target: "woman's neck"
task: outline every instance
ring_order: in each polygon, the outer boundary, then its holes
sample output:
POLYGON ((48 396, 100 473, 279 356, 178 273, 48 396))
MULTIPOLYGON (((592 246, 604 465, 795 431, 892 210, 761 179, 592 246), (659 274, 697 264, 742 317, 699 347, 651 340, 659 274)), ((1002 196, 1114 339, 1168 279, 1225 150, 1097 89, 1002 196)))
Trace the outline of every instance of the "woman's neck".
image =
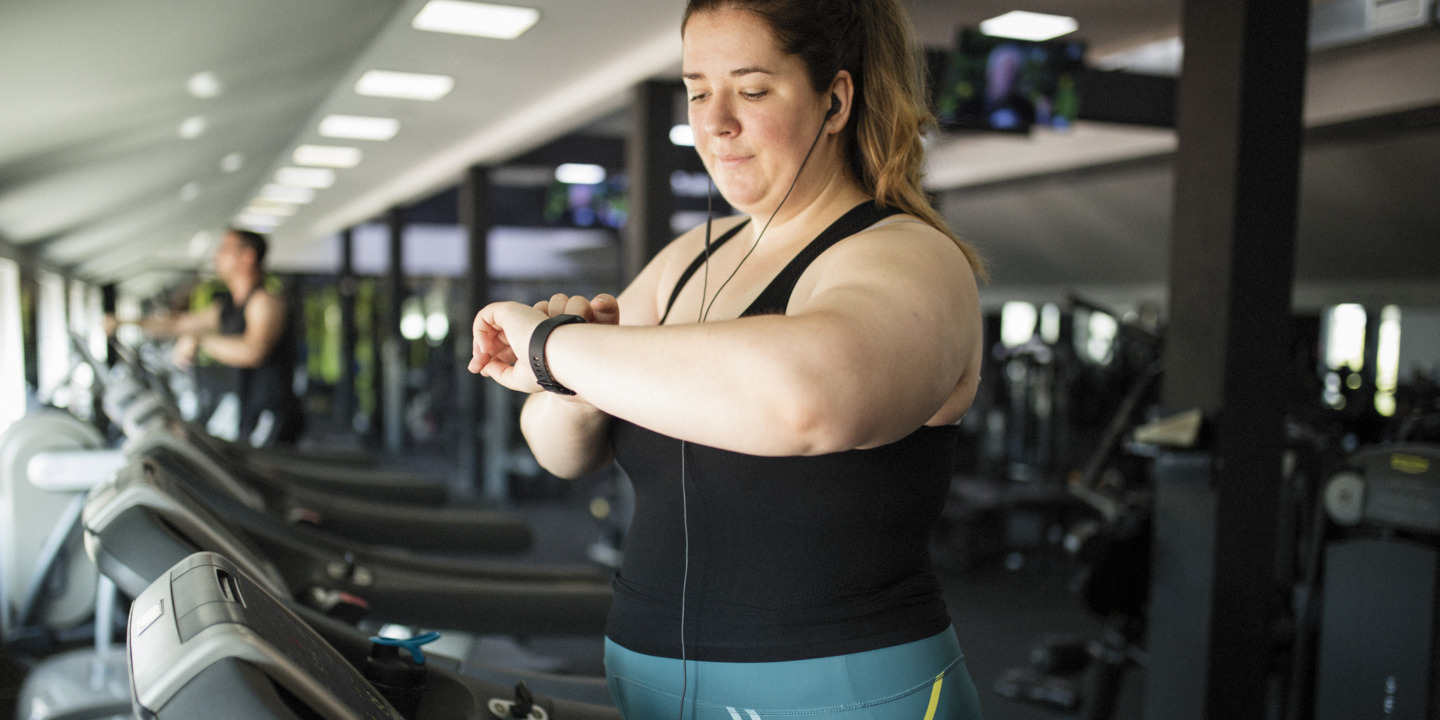
POLYGON ((765 232, 766 236, 800 237, 805 238, 813 236, 812 226, 818 225, 820 230, 857 205, 871 199, 844 171, 828 173, 822 183, 805 186, 797 186, 788 198, 779 205, 778 210, 771 208, 766 211, 748 213, 751 218, 751 233, 765 232))

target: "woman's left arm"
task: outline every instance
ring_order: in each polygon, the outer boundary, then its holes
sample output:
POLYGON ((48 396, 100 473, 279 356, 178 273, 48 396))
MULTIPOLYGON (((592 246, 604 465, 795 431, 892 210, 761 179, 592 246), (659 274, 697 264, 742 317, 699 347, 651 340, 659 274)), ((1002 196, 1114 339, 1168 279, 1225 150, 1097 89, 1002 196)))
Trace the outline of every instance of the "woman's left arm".
MULTIPOLYGON (((787 314, 705 323, 655 327, 567 325, 554 330, 545 349, 550 374, 606 413, 671 436, 734 451, 760 455, 809 455, 879 445, 901 438, 931 418, 969 372, 980 340, 979 306, 973 271, 956 245, 929 227, 905 221, 859 234, 823 253, 793 292, 787 314)), ((476 322, 476 358, 470 366, 517 390, 537 390, 526 363, 514 363, 515 351, 523 358, 531 330, 544 316, 522 304, 502 303, 483 308, 476 322)))

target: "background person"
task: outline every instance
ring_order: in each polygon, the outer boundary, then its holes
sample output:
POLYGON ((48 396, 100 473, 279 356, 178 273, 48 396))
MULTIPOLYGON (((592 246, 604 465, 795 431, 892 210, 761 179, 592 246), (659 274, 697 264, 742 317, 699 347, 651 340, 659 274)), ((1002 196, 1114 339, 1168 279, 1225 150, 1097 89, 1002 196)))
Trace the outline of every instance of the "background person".
POLYGON ((262 234, 231 228, 224 235, 214 255, 216 274, 229 291, 216 294, 214 302, 202 312, 146 317, 138 324, 151 337, 176 339, 172 353, 176 365, 183 369, 192 366, 197 352, 203 351, 217 362, 235 368, 235 388, 239 403, 238 440, 259 447, 294 444, 305 426, 302 404, 294 391, 294 373, 298 344, 284 299, 266 289, 263 265, 268 243, 262 234))
POLYGON ((633 481, 637 500, 607 630, 606 665, 613 697, 627 718, 689 717, 722 720, 781 712, 817 718, 865 718, 978 718, 979 704, 928 557, 928 543, 948 491, 959 422, 975 396, 982 350, 976 259, 929 205, 920 187, 921 127, 929 120, 908 24, 897 0, 772 1, 692 0, 682 26, 684 76, 697 151, 725 199, 743 214, 693 229, 664 248, 617 298, 555 296, 534 306, 497 302, 478 311, 471 369, 530 396, 522 412, 521 428, 541 466, 562 477, 578 477, 617 460, 633 481))

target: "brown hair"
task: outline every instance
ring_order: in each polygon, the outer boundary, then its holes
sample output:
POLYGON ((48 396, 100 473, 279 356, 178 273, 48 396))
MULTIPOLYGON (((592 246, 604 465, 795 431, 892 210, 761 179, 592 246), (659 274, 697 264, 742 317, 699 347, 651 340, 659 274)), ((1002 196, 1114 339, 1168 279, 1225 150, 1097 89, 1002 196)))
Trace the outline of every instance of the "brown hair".
POLYGON ((228 233, 235 235, 243 247, 253 250, 255 254, 255 264, 257 268, 262 268, 269 244, 264 236, 253 231, 232 227, 227 230, 228 233))
POLYGON ((899 0, 689 0, 682 23, 682 34, 693 14, 731 8, 749 12, 765 21, 782 50, 803 62, 815 92, 823 93, 840 70, 849 71, 856 87, 851 116, 842 138, 851 176, 881 205, 896 207, 923 220, 956 241, 979 277, 985 277, 984 262, 970 246, 958 237, 931 204, 920 183, 924 152, 920 132, 935 122, 926 102, 923 59, 912 40, 909 21, 899 0))

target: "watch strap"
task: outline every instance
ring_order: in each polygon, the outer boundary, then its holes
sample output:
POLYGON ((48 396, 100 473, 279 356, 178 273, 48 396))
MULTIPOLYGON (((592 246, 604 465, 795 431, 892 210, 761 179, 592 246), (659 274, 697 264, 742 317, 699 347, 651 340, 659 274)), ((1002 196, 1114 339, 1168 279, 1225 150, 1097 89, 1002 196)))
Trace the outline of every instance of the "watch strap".
POLYGON ((586 322, 583 317, 571 314, 561 314, 546 319, 537 326, 530 337, 528 354, 530 366, 538 384, 547 391, 563 395, 575 395, 574 391, 556 382, 550 374, 545 356, 545 346, 549 336, 555 328, 569 324, 586 322))

